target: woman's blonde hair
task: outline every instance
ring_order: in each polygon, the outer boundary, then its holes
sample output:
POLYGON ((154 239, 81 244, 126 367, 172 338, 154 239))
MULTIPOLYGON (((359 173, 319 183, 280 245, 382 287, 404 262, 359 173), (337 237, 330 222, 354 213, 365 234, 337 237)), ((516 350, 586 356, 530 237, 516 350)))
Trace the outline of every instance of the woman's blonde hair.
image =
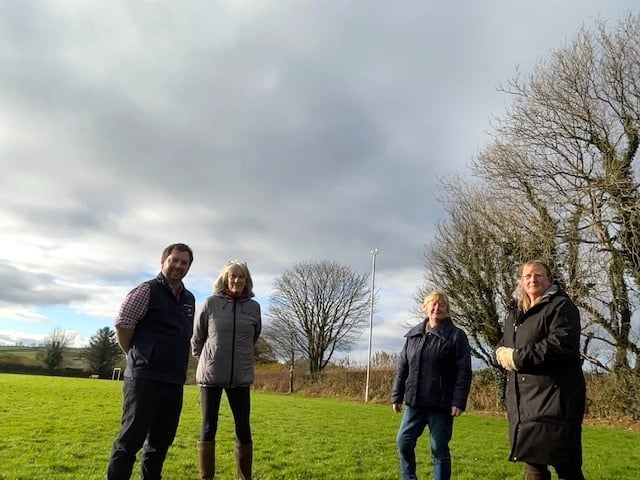
POLYGON ((447 307, 447 313, 449 313, 449 301, 448 297, 444 291, 440 290, 434 290, 425 297, 423 303, 423 307, 426 307, 430 303, 440 302, 444 303, 447 307))
POLYGON ((553 275, 550 267, 544 261, 535 259, 536 260, 531 260, 521 265, 518 271, 519 277, 519 282, 514 295, 521 310, 526 311, 534 305, 524 290, 524 283, 523 274, 525 267, 532 266, 538 266, 542 268, 550 282, 553 283, 553 275))
POLYGON ((238 269, 242 272, 246 279, 245 293, 250 297, 254 297, 253 288, 253 282, 246 262, 237 260, 231 260, 224 265, 218 277, 214 283, 213 290, 214 293, 223 293, 228 287, 228 279, 230 275, 234 270, 238 269))

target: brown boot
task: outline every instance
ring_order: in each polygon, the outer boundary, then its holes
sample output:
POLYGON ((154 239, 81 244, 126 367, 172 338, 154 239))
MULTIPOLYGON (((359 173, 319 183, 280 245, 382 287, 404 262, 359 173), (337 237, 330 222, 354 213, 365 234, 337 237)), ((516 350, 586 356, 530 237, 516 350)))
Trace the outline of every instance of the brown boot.
POLYGON ((198 441, 197 445, 200 480, 213 480, 215 475, 215 442, 211 441, 198 441))
POLYGON ((538 472, 527 470, 525 468, 524 475, 524 480, 551 480, 551 474, 549 471, 545 472, 538 472))
POLYGON ((244 444, 236 443, 235 448, 235 454, 238 479, 241 480, 252 480, 252 458, 253 450, 252 443, 244 444))

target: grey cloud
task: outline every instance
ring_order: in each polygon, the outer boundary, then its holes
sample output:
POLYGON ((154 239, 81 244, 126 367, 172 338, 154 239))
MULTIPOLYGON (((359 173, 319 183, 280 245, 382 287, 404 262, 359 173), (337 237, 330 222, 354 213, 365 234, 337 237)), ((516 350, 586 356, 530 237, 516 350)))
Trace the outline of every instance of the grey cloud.
POLYGON ((1 100, 5 123, 1 125, 0 225, 6 258, 0 264, 0 277, 8 287, 2 298, 7 302, 70 305, 95 300, 96 294, 64 286, 73 283, 127 287, 158 272, 160 249, 176 240, 190 243, 196 255, 192 278, 209 286, 224 260, 241 257, 249 261, 254 273, 269 279, 302 260, 333 259, 368 272, 371 247, 380 249, 378 272, 387 274, 420 267, 421 254, 443 212, 435 197, 438 175, 462 171, 485 138, 486 119, 505 101, 494 88, 510 76, 518 62, 528 67, 600 11, 614 17, 632 2, 586 2, 519 4, 512 2, 411 2, 390 6, 388 2, 133 2, 85 3, 70 9, 60 3, 5 1, 0 20, 1 100))
POLYGON ((37 273, 21 270, 0 260, 0 279, 2 279, 3 285, 1 300, 6 304, 17 304, 25 306, 64 305, 72 301, 83 301, 87 299, 87 294, 76 289, 59 284, 54 276, 44 273, 37 273))

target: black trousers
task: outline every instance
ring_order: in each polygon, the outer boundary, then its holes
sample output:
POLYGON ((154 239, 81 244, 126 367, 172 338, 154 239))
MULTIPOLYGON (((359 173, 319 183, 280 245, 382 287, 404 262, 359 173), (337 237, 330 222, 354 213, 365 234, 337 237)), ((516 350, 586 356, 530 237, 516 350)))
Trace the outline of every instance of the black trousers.
POLYGON ((113 445, 108 465, 107 480, 130 480, 137 452, 144 447, 141 459, 141 479, 146 480, 160 480, 163 465, 169 447, 174 441, 183 404, 183 385, 162 383, 148 380, 125 378, 123 389, 123 410, 120 431, 113 445))
POLYGON ((200 438, 201 441, 214 441, 217 430, 220 404, 223 390, 225 391, 229 405, 233 415, 235 426, 236 442, 243 444, 247 444, 252 443, 252 439, 250 423, 250 387, 245 387, 228 388, 216 387, 201 387, 202 428, 200 438))

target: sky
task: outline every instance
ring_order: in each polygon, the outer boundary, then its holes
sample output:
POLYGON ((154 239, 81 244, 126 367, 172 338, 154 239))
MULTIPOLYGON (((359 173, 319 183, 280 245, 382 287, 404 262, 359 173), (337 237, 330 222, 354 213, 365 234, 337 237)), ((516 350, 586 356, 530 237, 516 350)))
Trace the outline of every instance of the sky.
MULTIPOLYGON (((266 325, 273 280, 300 262, 335 261, 371 276, 375 257, 375 288, 378 296, 371 333, 372 352, 399 352, 407 326, 415 322, 413 296, 424 280, 423 254, 444 214, 438 198, 439 181, 447 175, 469 176, 468 164, 489 141, 489 119, 502 115, 509 99, 496 88, 511 79, 518 68, 525 72, 573 39, 581 26, 592 27, 597 19, 615 22, 638 9, 634 0, 449 1, 405 0, 400 2, 319 0, 133 1, 0 1, 0 284, 0 345, 41 344, 54 330, 75 333, 74 346, 84 346, 101 327, 111 326, 126 292, 160 272, 160 253, 169 243, 184 242, 194 249, 195 260, 185 282, 200 304, 209 294, 222 265, 232 258, 247 261, 266 325)), ((367 359, 369 327, 353 350, 335 356, 361 362, 367 359)))

